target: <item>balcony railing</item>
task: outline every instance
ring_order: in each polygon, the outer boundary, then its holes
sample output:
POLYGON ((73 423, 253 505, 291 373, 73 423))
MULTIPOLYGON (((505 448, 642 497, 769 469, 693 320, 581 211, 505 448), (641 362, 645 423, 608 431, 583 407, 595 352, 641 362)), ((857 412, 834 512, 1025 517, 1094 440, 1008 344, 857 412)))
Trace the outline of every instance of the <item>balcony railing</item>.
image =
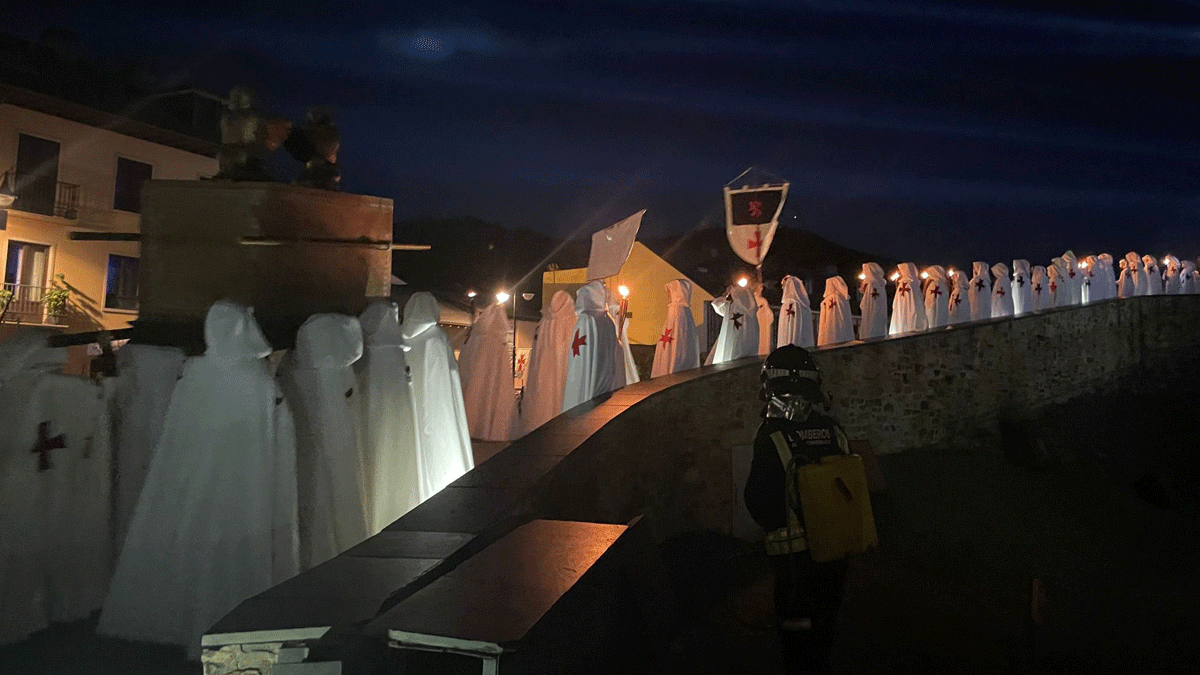
POLYGON ((48 287, 5 283, 2 288, 9 293, 0 295, 0 313, 5 323, 42 323, 44 319, 43 299, 48 287), (1 300, 11 292, 6 308, 1 300))
POLYGON ((16 200, 11 208, 20 211, 58 217, 74 220, 78 218, 80 193, 78 185, 59 181, 55 182, 39 179, 31 174, 15 174, 15 188, 16 200))

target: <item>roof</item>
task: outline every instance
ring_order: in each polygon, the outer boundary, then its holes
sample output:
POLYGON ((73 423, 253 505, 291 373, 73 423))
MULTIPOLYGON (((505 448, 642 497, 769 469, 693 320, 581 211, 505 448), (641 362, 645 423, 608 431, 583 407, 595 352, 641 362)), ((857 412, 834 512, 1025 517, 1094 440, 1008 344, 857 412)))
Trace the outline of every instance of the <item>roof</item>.
POLYGON ((223 106, 222 97, 192 88, 164 90, 157 87, 142 74, 129 69, 117 69, 83 58, 68 46, 36 43, 0 33, 0 103, 6 103, 213 158, 219 150, 219 122, 223 106))

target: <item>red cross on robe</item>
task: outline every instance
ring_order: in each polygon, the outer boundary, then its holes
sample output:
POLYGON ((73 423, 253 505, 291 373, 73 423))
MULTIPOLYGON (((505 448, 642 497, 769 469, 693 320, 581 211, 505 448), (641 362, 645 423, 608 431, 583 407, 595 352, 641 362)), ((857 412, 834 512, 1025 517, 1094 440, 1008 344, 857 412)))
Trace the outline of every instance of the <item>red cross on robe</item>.
POLYGON ((573 356, 580 356, 580 346, 586 346, 586 335, 580 335, 579 331, 576 330, 574 339, 572 343, 572 348, 573 356))
POLYGON ((1006 294, 1003 288, 997 288, 996 290, 996 294, 1000 296, 1005 296, 1006 294))
POLYGON ((977 289, 982 290, 985 286, 985 282, 981 279, 975 282, 975 284, 977 289))
POLYGON ((828 309, 832 310, 836 309, 837 305, 837 303, 835 299, 831 299, 826 306, 827 306, 828 309))
POLYGON ((1036 284, 1033 289, 1035 293, 1036 293, 1040 294, 1042 290, 1042 285, 1040 284, 1036 284))
POLYGON ((742 327, 741 320, 744 314, 740 313, 735 313, 732 317, 732 321, 735 329, 739 329, 742 327))
POLYGON ((1056 292, 1058 288, 1056 283, 1051 282, 1053 283, 1050 284, 1050 289, 1052 293, 1056 292))
POLYGON ((909 293, 910 289, 906 281, 898 287, 897 292, 901 295, 905 295, 909 293))
POLYGON ((1025 282, 1024 281, 1023 276, 1018 276, 1016 280, 1017 286, 1022 287, 1025 282))
POLYGON ((794 303, 789 303, 785 310, 787 315, 791 317, 795 316, 794 303))
POLYGON ((931 291, 932 292, 930 293, 936 297, 940 297, 943 293, 940 288, 940 286, 935 285, 931 291))
POLYGON ((38 472, 50 470, 52 467, 49 454, 51 450, 65 448, 65 440, 63 434, 53 437, 49 437, 49 422, 45 421, 38 424, 37 440, 31 453, 39 455, 38 468, 38 472))
POLYGON ((672 342, 674 338, 672 337, 673 329, 671 328, 666 328, 662 336, 660 337, 659 342, 663 344, 664 346, 672 342))
POLYGON ((878 290, 874 287, 872 285, 870 295, 871 298, 877 298, 879 295, 878 290))

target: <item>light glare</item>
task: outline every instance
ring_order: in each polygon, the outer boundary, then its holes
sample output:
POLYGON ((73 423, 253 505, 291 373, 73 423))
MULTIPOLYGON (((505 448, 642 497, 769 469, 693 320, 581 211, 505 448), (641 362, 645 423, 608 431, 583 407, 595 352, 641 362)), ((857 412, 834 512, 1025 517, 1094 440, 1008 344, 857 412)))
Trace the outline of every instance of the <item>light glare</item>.
POLYGON ((498 303, 504 303, 508 301, 511 297, 508 293, 504 291, 499 291, 501 292, 496 293, 495 297, 498 303))
POLYGON ((624 285, 620 285, 618 289, 619 294, 623 297, 628 297, 629 293, 629 288, 624 285))

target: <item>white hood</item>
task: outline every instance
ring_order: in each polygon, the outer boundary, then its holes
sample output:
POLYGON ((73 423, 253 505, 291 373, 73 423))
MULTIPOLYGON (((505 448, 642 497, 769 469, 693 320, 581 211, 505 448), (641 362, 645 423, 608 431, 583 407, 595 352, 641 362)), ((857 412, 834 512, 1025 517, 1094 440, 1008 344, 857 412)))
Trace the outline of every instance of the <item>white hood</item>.
POLYGON ((977 261, 973 263, 973 279, 977 279, 981 278, 987 280, 990 284, 989 265, 985 262, 977 261))
POLYGON ((1031 270, 1029 261, 1024 259, 1018 259, 1013 261, 1013 271, 1014 275, 1023 274, 1026 281, 1030 278, 1031 270))
POLYGON ((665 285, 669 300, 668 305, 690 307, 691 302, 692 286, 691 281, 684 279, 677 279, 669 282, 665 285))
POLYGON ((437 326, 440 315, 439 305, 433 295, 427 292, 419 292, 412 295, 405 306, 402 328, 402 332, 404 340, 412 340, 430 328, 437 326))
POLYGON ((902 281, 906 280, 910 281, 914 281, 918 279, 918 269, 914 263, 902 263, 896 268, 900 276, 898 281, 902 281))
POLYGON ((370 304, 361 314, 359 318, 365 345, 400 345, 403 338, 399 321, 399 307, 395 302, 387 301, 377 301, 370 304))
POLYGON ((362 356, 363 342, 361 326, 357 318, 339 314, 328 313, 313 315, 302 325, 298 332, 293 358, 305 367, 322 368, 342 368, 350 366, 362 356))
POLYGON ((260 359, 270 354, 272 350, 262 333, 254 317, 253 309, 228 300, 221 300, 214 303, 207 313, 204 330, 206 347, 205 355, 225 359, 260 359))
POLYGON ((607 290, 599 280, 589 282, 578 289, 576 293, 575 304, 576 313, 591 312, 607 313, 607 290))
POLYGON ((1009 271, 1008 266, 1003 263, 996 263, 991 267, 991 271, 994 277, 998 279, 1002 278, 1007 279, 1009 275, 1009 271))

